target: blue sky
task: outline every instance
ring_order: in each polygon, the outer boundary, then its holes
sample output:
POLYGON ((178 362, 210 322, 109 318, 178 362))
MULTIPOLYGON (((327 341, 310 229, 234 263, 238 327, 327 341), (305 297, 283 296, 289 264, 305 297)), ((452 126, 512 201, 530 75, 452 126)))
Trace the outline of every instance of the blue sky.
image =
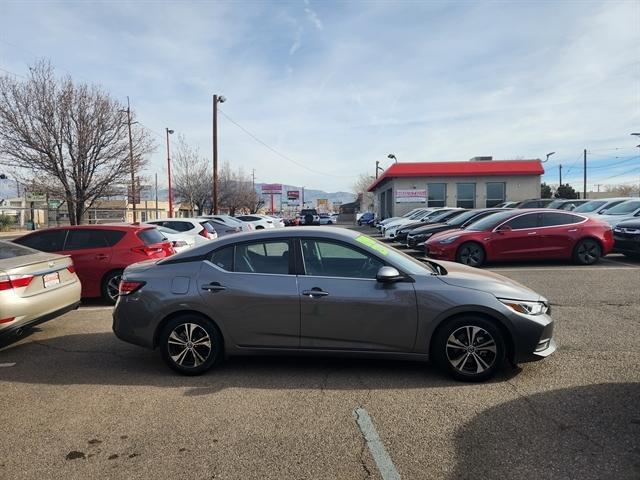
POLYGON ((148 172, 166 176, 163 128, 170 127, 211 156, 211 94, 223 94, 229 100, 221 106, 223 113, 291 160, 274 154, 224 117, 220 118, 220 159, 249 172, 255 168, 257 181, 286 183, 330 190, 348 190, 359 173, 373 174, 376 159, 387 165, 386 155, 393 152, 400 161, 466 160, 477 155, 491 155, 495 158, 537 158, 556 150, 547 167, 546 181, 557 182, 557 164, 565 164, 564 179, 581 186, 581 159, 583 147, 590 150, 590 184, 640 181, 640 140, 628 134, 640 131, 640 1, 496 1, 492 2, 386 1, 349 2, 311 1, 273 2, 251 1, 217 2, 19 2, 0 0, 0 68, 23 76, 37 57, 49 57, 61 74, 71 73, 77 79, 100 84, 124 102, 128 94, 141 122, 153 131, 158 144, 148 172))

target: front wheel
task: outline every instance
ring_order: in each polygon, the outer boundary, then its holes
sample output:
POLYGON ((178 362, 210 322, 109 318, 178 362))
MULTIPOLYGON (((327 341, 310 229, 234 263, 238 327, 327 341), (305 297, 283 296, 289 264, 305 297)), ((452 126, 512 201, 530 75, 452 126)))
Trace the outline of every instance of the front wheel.
POLYGON ((591 239, 584 239, 579 241, 575 248, 573 257, 575 262, 582 265, 592 265, 599 261, 602 254, 602 250, 599 243, 595 240, 591 239))
POLYGON ((461 245, 458 250, 456 256, 456 261, 463 264, 474 267, 478 267, 484 264, 485 260, 485 252, 483 248, 480 244, 473 242, 466 242, 461 245))
POLYGON ((454 378, 462 381, 477 382, 486 380, 494 376, 503 363, 505 356, 505 345, 503 336, 499 328, 492 322, 484 318, 466 317, 461 317, 448 322, 437 331, 432 345, 434 358, 438 365, 454 378))
POLYGON ((159 344, 162 357, 170 368, 184 375, 198 375, 204 373, 220 361, 222 357, 223 345, 222 337, 215 326, 208 319, 195 315, 182 315, 173 319, 165 325, 160 334, 159 344))

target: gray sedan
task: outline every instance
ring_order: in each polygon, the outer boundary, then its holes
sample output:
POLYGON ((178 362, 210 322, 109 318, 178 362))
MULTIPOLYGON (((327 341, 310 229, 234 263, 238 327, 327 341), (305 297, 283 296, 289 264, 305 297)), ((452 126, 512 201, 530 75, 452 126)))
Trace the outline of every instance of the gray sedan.
POLYGON ((506 359, 514 364, 542 359, 556 350, 548 301, 530 289, 499 275, 449 262, 422 263, 367 236, 343 228, 309 227, 272 230, 230 236, 189 250, 166 259, 135 264, 125 269, 113 317, 113 331, 122 340, 149 348, 158 348, 169 367, 185 375, 203 374, 227 356, 257 354, 306 354, 434 361, 455 378, 468 381, 483 381, 496 374, 506 359))

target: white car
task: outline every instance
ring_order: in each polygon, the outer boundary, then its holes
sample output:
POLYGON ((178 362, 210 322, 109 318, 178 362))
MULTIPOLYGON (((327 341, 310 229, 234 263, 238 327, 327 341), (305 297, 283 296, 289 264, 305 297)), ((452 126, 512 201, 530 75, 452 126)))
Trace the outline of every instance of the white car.
POLYGON ((273 224, 275 228, 285 228, 285 223, 283 218, 267 215, 257 215, 260 216, 266 217, 268 218, 272 220, 273 220, 273 224))
POLYGON ((631 199, 621 203, 607 210, 605 214, 588 214, 593 218, 606 221, 613 228, 620 222, 634 218, 640 217, 640 199, 636 198, 637 199, 631 199))
POLYGON ((274 219, 264 215, 253 214, 249 215, 242 215, 235 217, 239 220, 248 224, 252 225, 254 230, 260 230, 264 229, 275 228, 274 219))
POLYGON ((611 209, 621 203, 631 200, 636 200, 639 198, 623 197, 615 197, 613 198, 605 198, 592 200, 581 205, 580 205, 572 211, 575 213, 607 214, 607 210, 611 209))
POLYGON ((249 224, 251 223, 244 222, 235 217, 228 215, 216 215, 205 215, 198 218, 212 219, 225 224, 231 227, 240 227, 243 232, 250 231, 254 231, 253 225, 249 224))
POLYGON ((205 242, 209 240, 213 240, 218 238, 216 231, 205 219, 193 218, 169 218, 163 219, 150 220, 144 223, 158 226, 162 226, 178 232, 193 236, 196 244, 205 242))
POLYGON ((407 219, 402 219, 386 226, 384 237, 394 239, 397 231, 398 230, 408 224, 416 222, 426 222, 433 218, 437 217, 444 213, 456 209, 449 207, 443 207, 439 208, 427 209, 431 211, 422 212, 407 219))
POLYGON ((325 214, 321 214, 319 218, 319 221, 320 225, 329 225, 337 223, 337 216, 325 214))
POLYGON ((178 253, 192 247, 196 244, 195 236, 191 235, 187 233, 182 233, 163 226, 156 226, 157 230, 160 231, 165 238, 172 243, 174 250, 178 253))
POLYGON ((381 231, 388 224, 403 218, 408 218, 426 209, 427 208, 416 208, 408 212, 401 216, 387 218, 382 220, 377 223, 377 228, 381 231))
POLYGON ((435 210, 435 208, 424 208, 418 210, 409 216, 404 216, 393 220, 384 224, 381 229, 381 233, 386 236, 387 229, 392 229, 399 225, 401 225, 412 222, 417 221, 425 216, 435 210))

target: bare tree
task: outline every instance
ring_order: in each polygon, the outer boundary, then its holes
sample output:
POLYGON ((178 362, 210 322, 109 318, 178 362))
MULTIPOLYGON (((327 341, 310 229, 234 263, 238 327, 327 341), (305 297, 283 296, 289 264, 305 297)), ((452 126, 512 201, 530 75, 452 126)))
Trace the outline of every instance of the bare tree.
POLYGON ((206 157, 201 156, 199 150, 190 146, 187 142, 184 136, 180 135, 178 139, 176 154, 173 159, 174 177, 174 190, 178 198, 189 203, 192 210, 190 215, 194 215, 193 208, 195 206, 202 215, 205 211, 205 208, 210 202, 212 191, 212 172, 209 161, 206 157))
POLYGON ((374 207, 374 194, 368 191, 369 186, 374 182, 374 178, 369 175, 365 174, 360 174, 352 186, 352 191, 360 197, 361 195, 361 201, 360 210, 364 212, 369 211, 373 211, 374 207))
POLYGON ((246 174, 241 167, 234 171, 227 161, 221 168, 219 178, 219 202, 222 207, 228 209, 230 215, 234 215, 237 211, 242 210, 253 211, 261 207, 260 203, 261 199, 256 192, 249 175, 246 174))
MULTIPOLYGON (((71 224, 82 224, 85 213, 96 199, 109 194, 115 185, 130 184, 131 168, 128 129, 123 105, 97 86, 74 83, 70 76, 57 78, 50 63, 43 60, 30 69, 30 76, 24 81, 8 76, 0 77, 0 163, 16 168, 35 188, 65 199, 71 224)), ((146 131, 138 124, 132 126, 133 167, 136 175, 145 165, 145 155, 153 151, 154 146, 146 131)))
POLYGON ((620 197, 624 197, 631 196, 636 190, 636 186, 629 184, 630 185, 624 184, 610 184, 604 186, 605 191, 613 193, 620 197))

